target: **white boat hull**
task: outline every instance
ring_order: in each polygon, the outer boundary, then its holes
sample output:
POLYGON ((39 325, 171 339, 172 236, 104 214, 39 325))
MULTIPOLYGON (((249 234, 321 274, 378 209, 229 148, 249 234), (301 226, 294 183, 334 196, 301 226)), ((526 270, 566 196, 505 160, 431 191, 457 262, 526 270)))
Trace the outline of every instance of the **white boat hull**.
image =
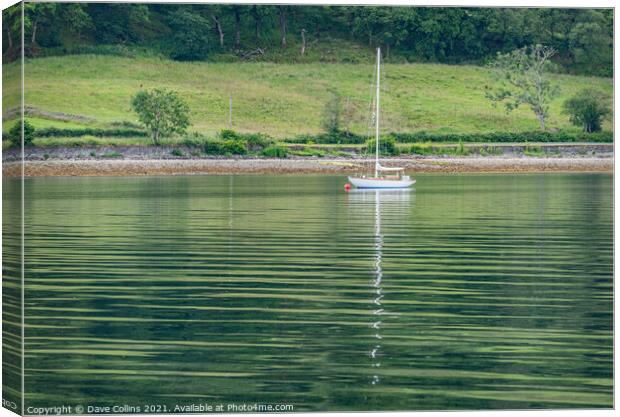
POLYGON ((414 184, 417 181, 409 179, 390 180, 379 178, 370 178, 348 177, 349 181, 357 188, 407 188, 414 184))

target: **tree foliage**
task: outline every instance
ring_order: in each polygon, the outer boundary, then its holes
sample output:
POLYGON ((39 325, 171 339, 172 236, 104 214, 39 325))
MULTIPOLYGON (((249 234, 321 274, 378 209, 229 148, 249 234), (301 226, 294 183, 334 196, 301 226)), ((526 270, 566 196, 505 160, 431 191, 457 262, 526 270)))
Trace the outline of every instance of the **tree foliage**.
MULTIPOLYGON (((45 47, 66 50, 88 45, 134 45, 174 54, 177 48, 169 48, 172 37, 176 46, 188 46, 189 52, 178 55, 207 58, 205 51, 200 49, 203 45, 218 45, 220 50, 242 58, 256 49, 285 52, 288 60, 294 58, 293 49, 301 56, 301 33, 303 28, 308 46, 304 52, 305 60, 316 45, 333 40, 346 40, 371 50, 380 45, 385 52, 386 59, 450 63, 482 63, 500 53, 504 54, 531 44, 544 44, 557 50, 554 60, 563 71, 591 75, 611 76, 613 68, 613 9, 523 8, 467 8, 463 7, 435 8, 425 7, 246 5, 202 4, 52 3, 26 3, 25 30, 29 54, 45 54, 45 47)), ((15 49, 19 39, 21 7, 6 9, 3 13, 4 36, 3 51, 5 59, 16 59, 15 49)))
POLYGON ((604 93, 598 90, 588 88, 583 90, 564 102, 563 108, 563 112, 569 115, 570 120, 574 125, 583 127, 584 132, 590 133, 601 131, 603 119, 607 117, 612 113, 610 97, 604 93))
POLYGON ((76 36, 80 42, 83 33, 93 29, 94 27, 91 17, 87 12, 83 4, 75 3, 64 3, 58 5, 64 10, 61 10, 63 21, 68 31, 76 36))
POLYGON ((140 121, 149 132, 154 144, 158 146, 160 137, 175 134, 183 134, 190 125, 189 118, 189 106, 180 98, 176 92, 164 89, 154 89, 150 91, 139 91, 133 98, 131 102, 132 108, 137 114, 140 121))
MULTIPOLYGON (((18 122, 9 130, 8 134, 10 142, 12 147, 17 147, 21 146, 22 142, 22 124, 18 122)), ((35 129, 28 120, 24 120, 23 127, 23 142, 24 146, 28 146, 32 144, 34 137, 35 129)))
POLYGON ((172 32, 169 38, 170 57, 177 60, 188 61, 200 60, 205 59, 209 51, 209 38, 210 22, 204 17, 199 14, 193 13, 184 9, 180 9, 170 16, 169 24, 172 32))
POLYGON ((152 19, 152 7, 146 4, 112 3, 88 3, 86 9, 87 13, 91 16, 94 26, 91 33, 96 44, 139 44, 150 38, 146 30, 155 23, 152 19))
POLYGON ((546 128, 545 122, 548 116, 550 101, 559 94, 559 88, 550 81, 548 74, 551 63, 550 59, 556 52, 554 48, 542 45, 536 45, 528 47, 520 48, 506 54, 498 54, 497 59, 488 65, 493 70, 493 76, 496 83, 495 86, 486 86, 486 96, 495 104, 503 102, 508 113, 523 104, 527 105, 534 113, 539 121, 542 131, 546 128))

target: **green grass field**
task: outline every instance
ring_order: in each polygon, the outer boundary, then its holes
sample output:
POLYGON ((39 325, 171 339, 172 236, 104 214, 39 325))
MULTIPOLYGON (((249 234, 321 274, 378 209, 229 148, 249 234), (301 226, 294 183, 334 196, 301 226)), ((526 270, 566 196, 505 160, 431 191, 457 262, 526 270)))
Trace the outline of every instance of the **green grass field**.
MULTIPOLYGON (((321 115, 331 89, 339 92, 348 117, 341 126, 362 134, 367 132, 368 105, 373 67, 367 64, 340 64, 204 63, 184 63, 154 58, 129 58, 89 55, 32 59, 26 62, 26 104, 43 111, 85 116, 95 119, 90 125, 103 126, 125 121, 138 122, 130 107, 130 97, 143 88, 166 87, 178 91, 191 107, 191 130, 211 135, 228 126, 228 95, 233 94, 233 129, 243 132, 262 132, 280 138, 306 133, 313 134, 321 132, 321 115)), ((507 115, 502 107, 494 108, 484 96, 484 85, 490 82, 488 71, 483 67, 428 64, 386 64, 383 69, 385 74, 382 98, 382 122, 384 131, 404 132, 423 131, 439 133, 469 133, 503 131, 529 131, 539 129, 533 112, 524 107, 507 115)), ((561 86, 561 94, 552 104, 548 127, 577 130, 560 111, 563 101, 582 88, 593 87, 612 93, 613 79, 562 75, 554 75, 553 79, 561 86)), ((4 66, 3 115, 19 101, 19 65, 12 63, 4 66)), ((34 118, 35 128, 84 126, 78 121, 63 122, 49 118, 34 118)), ((11 121, 3 120, 3 131, 7 131, 11 121)), ((604 129, 611 130, 611 122, 605 122, 604 129)))

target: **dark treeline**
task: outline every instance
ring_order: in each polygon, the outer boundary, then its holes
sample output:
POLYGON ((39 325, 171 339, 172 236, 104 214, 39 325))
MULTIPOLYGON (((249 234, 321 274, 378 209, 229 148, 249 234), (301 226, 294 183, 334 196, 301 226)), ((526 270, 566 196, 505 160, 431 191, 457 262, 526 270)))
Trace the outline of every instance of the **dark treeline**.
MULTIPOLYGON (((613 11, 609 9, 560 9, 384 7, 326 6, 209 5, 81 3, 26 3, 25 48, 29 56, 85 52, 112 51, 119 47, 138 47, 179 60, 254 59, 268 60, 275 54, 291 62, 326 59, 325 55, 314 56, 310 53, 326 43, 340 41, 339 45, 355 45, 369 51, 377 46, 384 48, 386 59, 395 62, 483 63, 499 52, 505 52, 527 45, 539 43, 554 47, 558 52, 554 59, 560 70, 572 73, 611 76, 613 62, 613 11)), ((19 9, 13 6, 3 13, 4 59, 9 61, 19 56, 19 9)))

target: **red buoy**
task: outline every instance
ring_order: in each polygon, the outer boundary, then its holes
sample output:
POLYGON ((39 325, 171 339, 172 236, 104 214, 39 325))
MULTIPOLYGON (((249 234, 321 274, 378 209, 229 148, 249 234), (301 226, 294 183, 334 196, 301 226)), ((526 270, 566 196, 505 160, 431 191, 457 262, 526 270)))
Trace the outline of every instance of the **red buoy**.
POLYGON ((345 183, 344 187, 345 191, 349 191, 351 187, 352 186, 348 183, 345 183))

